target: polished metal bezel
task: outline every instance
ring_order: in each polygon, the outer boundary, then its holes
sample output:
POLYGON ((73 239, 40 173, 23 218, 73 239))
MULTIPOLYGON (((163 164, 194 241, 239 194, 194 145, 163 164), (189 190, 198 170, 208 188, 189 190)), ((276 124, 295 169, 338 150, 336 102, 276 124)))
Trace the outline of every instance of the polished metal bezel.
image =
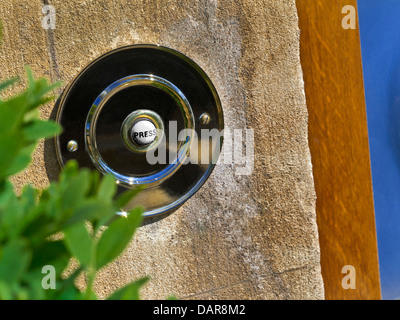
MULTIPOLYGON (((195 62, 185 55, 171 48, 152 44, 138 44, 118 48, 108 52, 94 60, 88 65, 68 84, 57 102, 57 109, 56 120, 64 127, 64 132, 55 138, 57 158, 61 168, 70 160, 75 159, 81 167, 95 168, 92 160, 83 147, 79 147, 76 152, 69 152, 67 146, 70 140, 75 140, 79 146, 84 146, 86 138, 84 125, 89 111, 96 97, 93 93, 93 86, 102 83, 106 84, 98 89, 97 96, 111 83, 130 75, 145 74, 150 74, 162 77, 169 80, 181 90, 190 102, 195 118, 194 124, 197 133, 203 128, 217 128, 222 134, 224 126, 222 106, 216 90, 208 76, 195 62), (194 76, 193 78, 185 77, 178 79, 169 71, 179 74, 181 67, 194 76), (207 90, 207 104, 196 100, 196 92, 207 90), (123 74, 114 67, 115 63, 121 65, 125 60, 129 60, 128 64, 117 69, 129 71, 123 74), (164 62, 160 66, 155 66, 153 57, 160 56, 164 62), (199 120, 204 112, 211 116, 211 122, 199 120), (169 67, 169 60, 178 68, 177 72, 169 67), (84 95, 93 97, 90 103, 84 95), (114 79, 107 84, 106 82, 108 78, 114 79), (156 70, 162 70, 162 75, 156 70), (107 61, 114 61, 112 65, 107 61), (81 118, 85 113, 85 119, 81 118), (119 77, 114 76, 120 73, 119 77), (190 88, 188 93, 188 84, 190 88)), ((179 168, 174 175, 160 183, 145 189, 129 205, 126 210, 133 206, 141 205, 145 208, 144 216, 148 217, 173 212, 198 191, 213 171, 220 149, 213 154, 213 162, 206 166, 184 165, 179 168), (158 196, 166 196, 165 200, 154 198, 154 194, 158 196), (187 177, 184 182, 180 184, 177 180, 187 177)), ((119 185, 118 192, 124 192, 126 186, 119 185)), ((219 148, 222 148, 223 137, 221 134, 219 148)))
MULTIPOLYGON (((167 179, 176 172, 185 160, 192 141, 192 133, 194 129, 194 117, 192 109, 189 102, 183 93, 173 84, 167 80, 157 76, 148 74, 140 74, 126 77, 116 81, 104 90, 97 98, 90 109, 86 120, 85 129, 85 143, 86 149, 96 168, 103 174, 111 174, 117 179, 117 183, 126 187, 132 188, 136 185, 145 185, 149 186, 160 183, 165 179, 167 179), (109 99, 120 91, 132 86, 152 86, 162 90, 173 98, 181 110, 184 120, 187 140, 181 145, 176 159, 163 170, 151 175, 139 177, 125 175, 110 167, 104 160, 97 147, 96 136, 96 126, 99 115, 109 99)), ((156 120, 157 116, 153 115, 154 120, 159 127, 158 129, 165 130, 160 121, 156 120)), ((137 146, 137 151, 150 151, 145 147, 141 147, 137 146)), ((161 139, 157 140, 157 144, 162 142, 163 133, 161 139)), ((142 116, 146 116, 143 112, 142 116)))

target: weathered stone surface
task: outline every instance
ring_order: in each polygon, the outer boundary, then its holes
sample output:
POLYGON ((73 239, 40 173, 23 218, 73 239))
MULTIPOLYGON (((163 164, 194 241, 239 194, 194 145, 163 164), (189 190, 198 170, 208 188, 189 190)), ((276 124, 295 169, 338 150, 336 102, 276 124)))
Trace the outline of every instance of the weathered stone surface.
MULTIPOLYGON (((10 75, 19 70, 24 63, 37 64, 37 74, 51 76, 53 80, 60 79, 67 83, 93 59, 110 50, 124 45, 140 43, 156 43, 174 48, 189 56, 201 66, 211 78, 219 93, 224 110, 225 126, 232 129, 254 128, 255 132, 255 164, 253 173, 248 176, 235 175, 236 166, 219 164, 203 188, 181 208, 172 215, 141 227, 128 249, 117 261, 103 270, 96 284, 97 293, 102 297, 126 283, 140 276, 151 275, 151 280, 143 291, 143 298, 162 299, 172 294, 186 299, 323 299, 323 286, 319 263, 319 249, 315 210, 315 196, 307 135, 307 114, 299 56, 299 35, 295 0, 231 0, 173 1, 169 0, 135 1, 71 1, 51 0, 57 12, 56 30, 40 30, 40 1, 29 1, 30 10, 24 1, 13 1, 26 11, 17 20, 7 18, 9 7, 1 3, 1 18, 9 29, 20 27, 17 33, 8 33, 4 40, 1 61, 10 75), (3 53, 14 57, 8 61, 3 58, 3 53), (21 27, 22 23, 32 26, 29 30, 21 27)), ((16 181, 20 184, 29 180, 40 187, 47 178, 41 162, 37 165, 36 158, 27 179, 16 181)), ((50 146, 46 151, 46 171, 53 178, 58 170, 50 146)), ((54 107, 49 105, 42 113, 49 115, 54 107)), ((15 17, 18 5, 14 4, 12 11, 15 17)))

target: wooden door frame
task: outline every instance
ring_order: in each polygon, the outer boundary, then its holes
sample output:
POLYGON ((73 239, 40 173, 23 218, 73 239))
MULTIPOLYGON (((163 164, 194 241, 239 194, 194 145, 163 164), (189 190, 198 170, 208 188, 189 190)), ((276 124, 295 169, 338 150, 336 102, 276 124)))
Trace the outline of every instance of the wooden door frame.
POLYGON ((301 47, 301 60, 304 76, 306 97, 309 114, 309 139, 317 199, 317 219, 320 239, 322 275, 324 282, 326 299, 381 299, 377 244, 375 222, 371 171, 363 77, 360 40, 358 22, 356 29, 344 29, 341 22, 345 16, 341 9, 346 5, 351 5, 357 8, 356 0, 296 0, 298 9, 301 47), (342 282, 347 273, 343 274, 342 268, 347 265, 354 266, 356 289, 343 289, 342 282))

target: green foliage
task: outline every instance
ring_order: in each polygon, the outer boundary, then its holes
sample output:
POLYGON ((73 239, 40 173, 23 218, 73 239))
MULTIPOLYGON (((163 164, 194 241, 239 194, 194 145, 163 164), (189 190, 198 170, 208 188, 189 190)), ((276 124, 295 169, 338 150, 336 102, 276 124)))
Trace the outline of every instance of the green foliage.
MULTIPOLYGON (((26 168, 31 161, 31 155, 39 139, 51 137, 61 132, 59 125, 51 121, 44 121, 39 119, 38 107, 54 98, 46 95, 60 84, 49 85, 45 79, 35 80, 31 71, 27 68, 28 88, 18 95, 5 100, 0 99, 0 299, 97 299, 93 287, 97 272, 120 255, 126 247, 142 219, 142 208, 136 208, 124 216, 115 215, 139 190, 131 190, 116 199, 116 183, 110 175, 100 179, 98 172, 92 172, 86 169, 79 169, 76 162, 67 163, 57 182, 53 182, 44 190, 38 190, 29 185, 25 186, 19 196, 15 193, 9 177, 26 168), (42 284, 45 278, 52 273, 43 270, 46 265, 54 267, 55 289, 45 289, 42 284), (86 289, 82 292, 75 286, 75 280, 82 272, 86 277, 86 289), (65 276, 64 272, 73 257, 80 263, 77 269, 71 271, 69 276, 65 276)), ((130 284, 111 295, 108 299, 139 299, 139 290, 148 279, 142 278, 130 284)), ((19 79, 11 79, 0 84, 0 92, 13 84, 19 79)))

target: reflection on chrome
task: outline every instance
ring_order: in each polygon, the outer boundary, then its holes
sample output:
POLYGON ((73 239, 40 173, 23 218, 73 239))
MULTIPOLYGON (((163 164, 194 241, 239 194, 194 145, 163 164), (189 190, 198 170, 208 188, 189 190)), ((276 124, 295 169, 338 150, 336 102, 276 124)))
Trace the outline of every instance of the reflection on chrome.
POLYGON ((184 165, 190 164, 213 165, 217 164, 218 158, 220 164, 231 165, 236 165, 235 175, 251 175, 254 167, 254 129, 234 129, 232 130, 227 128, 223 130, 213 129, 201 129, 200 138, 195 130, 189 129, 184 129, 179 132, 170 132, 176 130, 177 126, 171 121, 169 125, 169 140, 167 149, 167 142, 164 136, 157 149, 146 151, 146 160, 150 165, 159 164, 168 164, 172 163, 177 159, 182 147, 190 142, 190 147, 186 158, 180 162, 184 165), (222 150, 222 155, 219 160, 219 158, 222 150), (245 135, 246 139, 242 139, 245 135))

